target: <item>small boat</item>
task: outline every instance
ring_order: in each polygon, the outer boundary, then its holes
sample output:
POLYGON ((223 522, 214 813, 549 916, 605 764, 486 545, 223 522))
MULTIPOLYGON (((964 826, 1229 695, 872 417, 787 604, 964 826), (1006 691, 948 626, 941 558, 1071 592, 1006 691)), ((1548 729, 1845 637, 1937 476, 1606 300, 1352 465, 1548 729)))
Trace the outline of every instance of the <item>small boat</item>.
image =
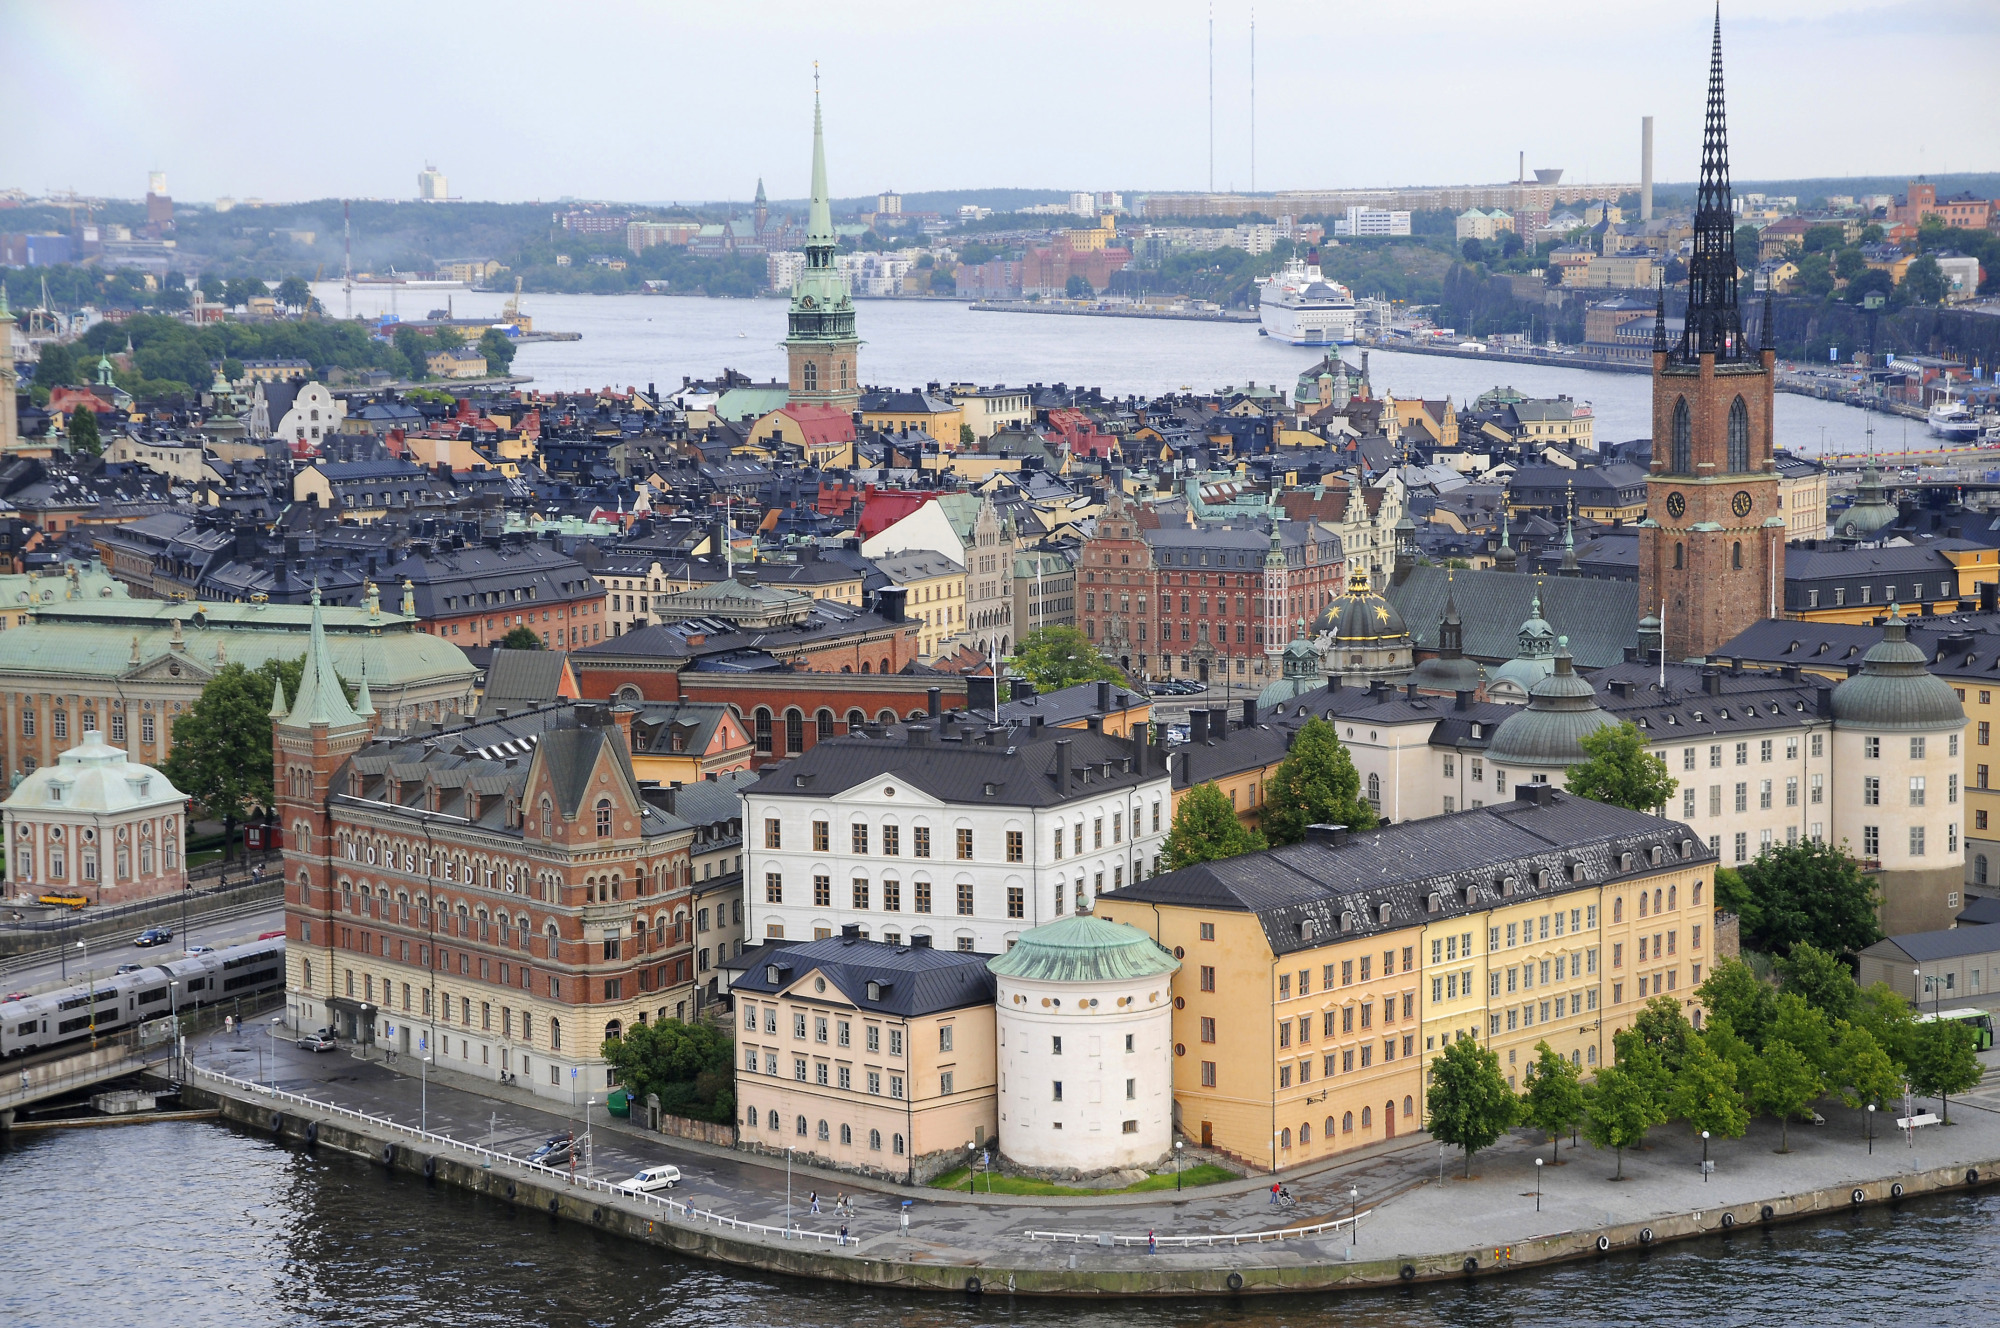
POLYGON ((1963 402, 1941 398, 1930 407, 1927 419, 1931 432, 1937 437, 1951 441, 1969 442, 1978 439, 1981 426, 1963 402))

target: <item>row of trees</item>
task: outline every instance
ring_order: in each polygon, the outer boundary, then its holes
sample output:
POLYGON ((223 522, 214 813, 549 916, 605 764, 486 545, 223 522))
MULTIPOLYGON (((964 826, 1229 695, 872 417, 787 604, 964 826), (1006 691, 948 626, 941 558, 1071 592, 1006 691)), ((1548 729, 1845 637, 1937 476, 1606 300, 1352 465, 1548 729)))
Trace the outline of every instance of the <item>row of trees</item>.
POLYGON ((1434 1063, 1427 1098, 1433 1136, 1464 1151, 1467 1176, 1473 1155, 1519 1124, 1541 1130, 1551 1143, 1573 1130, 1617 1154, 1620 1180, 1624 1150, 1642 1146, 1649 1129, 1675 1119, 1718 1140, 1742 1137, 1753 1115, 1774 1116, 1781 1124, 1780 1152, 1789 1152, 1789 1121, 1811 1118, 1813 1103, 1834 1095, 1849 1107, 1887 1106, 1906 1089, 1942 1100, 1949 1121, 1949 1095, 1970 1090, 1983 1076, 1971 1030, 1953 1022, 1916 1020, 1909 1004, 1881 983, 1862 991, 1840 959, 1801 943, 1781 965, 1782 987, 1774 990, 1737 959, 1719 963, 1696 993, 1708 1012, 1705 1028, 1694 1029, 1673 997, 1654 998, 1629 1027, 1614 1034, 1615 1060, 1585 1083, 1580 1066, 1541 1042, 1518 1095, 1503 1075, 1497 1054, 1469 1038, 1454 1041, 1434 1063))

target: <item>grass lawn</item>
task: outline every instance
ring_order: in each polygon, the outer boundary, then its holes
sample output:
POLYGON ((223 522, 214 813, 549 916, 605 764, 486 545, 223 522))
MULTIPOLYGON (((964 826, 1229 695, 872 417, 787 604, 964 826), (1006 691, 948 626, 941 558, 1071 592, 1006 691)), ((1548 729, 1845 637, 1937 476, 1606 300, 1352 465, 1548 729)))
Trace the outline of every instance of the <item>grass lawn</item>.
MULTIPOLYGON (((1146 1181, 1114 1190, 1089 1189, 1064 1186, 1045 1181, 1002 1175, 990 1176, 991 1192, 1018 1195, 1073 1197, 1172 1190, 1177 1186, 1175 1174, 1150 1176, 1146 1181)), ((1239 1179, 1239 1174, 1211 1163, 1187 1167, 1180 1177, 1180 1183, 1187 1188, 1239 1179)), ((930 1182, 932 1189, 964 1189, 967 1178, 967 1168, 958 1168, 930 1182)), ((976 1179, 976 1193, 987 1193, 989 1177, 983 1173, 976 1179)))

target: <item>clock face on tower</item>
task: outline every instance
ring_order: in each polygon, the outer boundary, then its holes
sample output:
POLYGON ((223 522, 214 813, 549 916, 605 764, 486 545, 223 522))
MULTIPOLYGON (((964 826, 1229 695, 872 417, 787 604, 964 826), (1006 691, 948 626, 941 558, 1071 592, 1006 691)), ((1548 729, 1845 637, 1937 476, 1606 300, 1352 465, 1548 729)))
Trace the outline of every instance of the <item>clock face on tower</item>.
POLYGON ((1674 492, 1669 494, 1666 500, 1666 509, 1671 518, 1678 519, 1685 515, 1686 501, 1682 493, 1674 492))
POLYGON ((1747 491, 1739 490, 1732 496, 1731 505, 1733 513, 1740 518, 1748 516, 1752 510, 1753 500, 1747 491))

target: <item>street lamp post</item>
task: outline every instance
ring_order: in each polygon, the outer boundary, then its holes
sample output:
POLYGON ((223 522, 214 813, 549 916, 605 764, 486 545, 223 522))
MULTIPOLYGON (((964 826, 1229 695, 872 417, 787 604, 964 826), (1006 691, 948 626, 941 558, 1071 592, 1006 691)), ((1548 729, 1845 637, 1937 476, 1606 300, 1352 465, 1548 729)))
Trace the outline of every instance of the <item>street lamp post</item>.
POLYGON ((419 1039, 420 1063, 420 1129, 427 1134, 427 1067, 431 1060, 428 1037, 420 1032, 419 1039))
POLYGON ((1710 1135, 1710 1131, 1705 1130, 1701 1132, 1704 1148, 1702 1164, 1703 1181, 1707 1184, 1710 1171, 1709 1156, 1708 1152, 1710 1135))
POLYGON ((793 1147, 788 1145, 785 1150, 786 1162, 786 1227, 787 1239, 792 1228, 792 1193, 791 1170, 793 1147))
POLYGON ((1546 1160, 1538 1156, 1533 1159, 1536 1170, 1537 1192, 1536 1190, 1537 1212, 1541 1212, 1542 1200, 1542 1169, 1546 1160))
POLYGON ((1176 1140, 1174 1144, 1174 1153, 1176 1164, 1176 1186, 1177 1192, 1182 1192, 1182 1160, 1184 1145, 1184 1141, 1176 1140))
POLYGON ((267 1030, 270 1050, 271 1073, 270 1082, 271 1091, 275 1092, 275 1074, 276 1066, 275 1043, 275 1031, 282 1021, 282 1015, 277 1015, 272 1018, 267 1030))
POLYGON ((1351 1236, 1351 1245, 1358 1246, 1358 1188, 1351 1185, 1349 1193, 1351 1208, 1350 1220, 1351 1236))
POLYGON ((966 1145, 968 1149, 968 1194, 975 1193, 975 1183, 977 1159, 977 1145, 970 1142, 966 1145))
POLYGON ((1865 1123, 1867 1131, 1868 1152, 1872 1157, 1872 1142, 1873 1136, 1872 1123, 1874 1114, 1876 1110, 1876 1104, 1872 1103, 1866 1105, 1865 1123))
POLYGON ((181 1062, 182 1046, 181 1027, 178 1020, 177 1002, 179 979, 171 977, 168 984, 170 993, 170 1015, 174 1033, 174 1062, 176 1083, 184 1077, 184 1069, 181 1062))
POLYGON ((584 1117, 585 1127, 583 1142, 585 1155, 584 1164, 586 1176, 594 1170, 594 1142, 591 1109, 595 1104, 595 1097, 586 1097, 584 1107, 584 1117))

